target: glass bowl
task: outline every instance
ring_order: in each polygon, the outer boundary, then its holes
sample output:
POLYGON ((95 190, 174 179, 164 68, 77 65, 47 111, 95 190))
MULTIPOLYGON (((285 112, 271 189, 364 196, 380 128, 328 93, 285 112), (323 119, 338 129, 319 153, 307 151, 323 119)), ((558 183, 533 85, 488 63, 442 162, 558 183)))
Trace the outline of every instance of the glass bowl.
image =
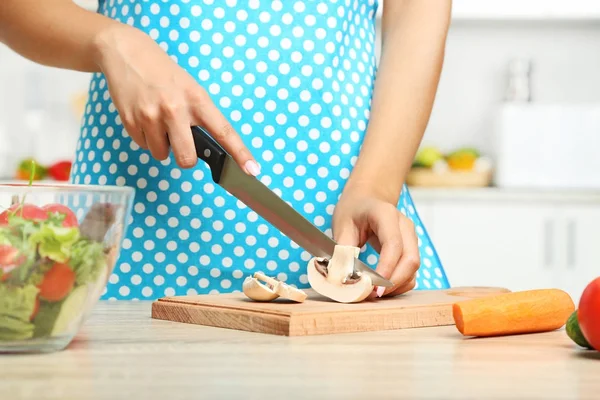
POLYGON ((0 182, 0 352, 50 352, 64 349, 71 342, 101 296, 119 255, 122 239, 129 221, 135 189, 128 187, 58 184, 0 182))

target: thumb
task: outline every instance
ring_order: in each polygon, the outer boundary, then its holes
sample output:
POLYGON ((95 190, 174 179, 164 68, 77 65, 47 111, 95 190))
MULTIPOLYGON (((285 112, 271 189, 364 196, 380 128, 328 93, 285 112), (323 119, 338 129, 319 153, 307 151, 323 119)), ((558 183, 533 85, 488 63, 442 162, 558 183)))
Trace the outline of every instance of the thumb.
POLYGON ((360 238, 359 231, 355 225, 350 222, 346 222, 337 227, 333 231, 333 238, 336 243, 340 245, 344 245, 351 246, 360 247, 360 238))

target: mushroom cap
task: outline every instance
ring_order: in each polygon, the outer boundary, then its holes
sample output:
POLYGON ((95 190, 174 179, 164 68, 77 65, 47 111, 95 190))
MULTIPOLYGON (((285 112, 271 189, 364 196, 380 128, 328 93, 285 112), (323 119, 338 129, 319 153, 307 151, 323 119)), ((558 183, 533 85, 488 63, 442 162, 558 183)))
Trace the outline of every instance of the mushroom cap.
POLYGON ((372 293, 374 286, 369 276, 365 275, 360 275, 357 281, 352 283, 345 282, 345 280, 353 271, 354 259, 357 255, 356 248, 349 246, 337 246, 334 255, 328 264, 328 272, 326 277, 317 269, 317 264, 321 259, 315 257, 310 260, 307 267, 307 275, 309 283, 316 292, 335 301, 343 303, 353 303, 362 301, 372 293))
POLYGON ((266 285, 262 283, 256 278, 248 276, 243 283, 243 291, 245 295, 251 299, 258 301, 270 301, 275 299, 280 296, 274 291, 266 285))

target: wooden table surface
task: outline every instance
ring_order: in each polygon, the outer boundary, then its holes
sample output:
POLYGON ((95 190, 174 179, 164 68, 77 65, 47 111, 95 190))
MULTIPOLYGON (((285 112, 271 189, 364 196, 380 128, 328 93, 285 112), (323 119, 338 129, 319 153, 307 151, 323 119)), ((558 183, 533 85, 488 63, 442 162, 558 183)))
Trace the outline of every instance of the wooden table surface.
POLYGON ((0 400, 35 399, 287 399, 506 399, 600 399, 600 357, 598 353, 576 349, 563 330, 542 334, 480 339, 463 339, 453 327, 425 328, 378 332, 290 338, 154 320, 150 319, 150 303, 102 302, 66 351, 40 355, 0 356, 0 400))

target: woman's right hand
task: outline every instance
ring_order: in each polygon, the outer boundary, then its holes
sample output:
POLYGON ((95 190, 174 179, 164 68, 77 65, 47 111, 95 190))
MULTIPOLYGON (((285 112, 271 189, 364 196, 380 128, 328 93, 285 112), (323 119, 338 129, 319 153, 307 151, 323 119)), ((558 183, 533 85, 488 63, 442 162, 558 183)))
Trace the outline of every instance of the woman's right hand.
POLYGON ((150 151, 153 157, 159 160, 167 159, 171 147, 177 163, 181 168, 190 168, 196 165, 198 159, 190 127, 196 125, 204 127, 211 135, 233 158, 240 167, 248 173, 255 176, 259 174, 260 168, 234 128, 214 104, 205 89, 201 86, 146 34, 134 28, 124 25, 109 30, 100 34, 95 42, 96 61, 107 79, 108 89, 123 124, 130 137, 141 147, 150 151))

